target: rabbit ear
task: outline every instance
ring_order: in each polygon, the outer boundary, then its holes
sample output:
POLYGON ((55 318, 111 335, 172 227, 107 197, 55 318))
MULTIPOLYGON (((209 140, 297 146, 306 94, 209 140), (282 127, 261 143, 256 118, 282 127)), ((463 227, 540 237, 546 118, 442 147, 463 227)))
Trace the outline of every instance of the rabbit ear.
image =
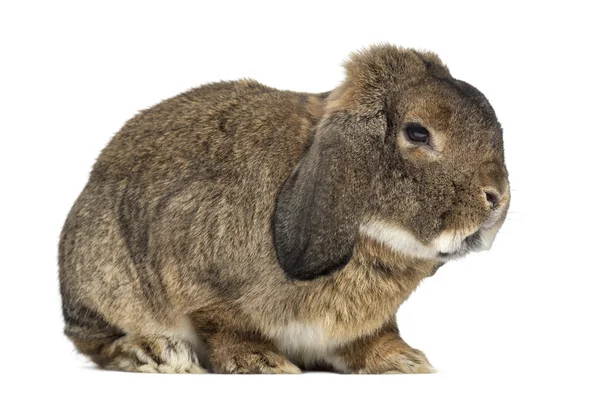
MULTIPOLYGON (((410 84, 418 83, 428 70, 425 60, 415 52, 388 45, 380 45, 352 55, 345 65, 346 77, 342 84, 327 96, 325 113, 315 133, 314 142, 280 190, 273 219, 274 242, 280 265, 290 278, 307 280, 328 274, 345 266, 351 258, 360 223, 366 211, 366 205, 371 199, 371 180, 380 164, 388 123, 393 123, 395 107, 391 102, 392 95, 410 84)), ((431 62, 436 60, 429 55, 431 62)))
POLYGON ((345 266, 352 257, 355 240, 370 192, 371 167, 374 163, 375 145, 382 143, 385 130, 385 120, 380 118, 358 121, 347 115, 334 115, 322 120, 312 145, 283 186, 278 197, 273 222, 274 240, 279 262, 286 274, 293 279, 308 280, 328 274, 345 266))

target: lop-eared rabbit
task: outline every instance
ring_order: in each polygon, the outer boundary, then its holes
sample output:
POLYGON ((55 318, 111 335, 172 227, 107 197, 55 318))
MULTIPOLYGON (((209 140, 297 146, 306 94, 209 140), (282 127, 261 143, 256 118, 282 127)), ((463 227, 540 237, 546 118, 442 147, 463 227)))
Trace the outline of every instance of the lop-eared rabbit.
POLYGON ((346 79, 330 93, 312 94, 277 90, 251 80, 214 83, 195 88, 139 113, 125 124, 99 156, 87 184, 68 215, 59 245, 59 274, 66 334, 79 350, 102 368, 127 371, 185 373, 298 373, 302 370, 323 369, 346 373, 425 373, 434 371, 423 353, 409 346, 400 336, 394 314, 423 278, 431 276, 445 261, 490 247, 505 218, 509 202, 509 185, 504 159, 501 127, 489 102, 475 87, 454 78, 435 54, 379 44, 351 55, 345 65, 346 79))

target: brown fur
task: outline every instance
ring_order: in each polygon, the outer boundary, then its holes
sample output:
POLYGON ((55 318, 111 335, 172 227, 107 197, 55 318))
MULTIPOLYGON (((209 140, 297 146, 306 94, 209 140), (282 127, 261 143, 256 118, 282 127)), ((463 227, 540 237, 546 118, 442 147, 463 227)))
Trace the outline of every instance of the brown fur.
POLYGON ((199 343, 207 351, 208 367, 223 373, 291 373, 320 364, 339 371, 369 373, 431 371, 431 367, 422 353, 409 347, 399 336, 393 315, 422 279, 434 273, 441 260, 410 257, 360 233, 361 223, 377 218, 409 230, 422 244, 428 244, 444 230, 478 227, 491 217, 482 189, 491 188, 501 193, 503 214, 493 225, 500 227, 509 198, 500 127, 487 100, 476 89, 453 79, 436 55, 382 45, 354 55, 347 64, 347 80, 331 93, 318 95, 276 90, 250 80, 209 84, 164 101, 132 118, 105 148, 95 164, 89 182, 69 214, 60 240, 59 263, 66 332, 78 349, 104 368, 134 371, 171 372, 202 372, 196 352, 199 343), (288 357, 272 338, 276 329, 295 323, 319 327, 331 346, 328 355, 312 364, 288 357), (402 125, 409 121, 424 124, 435 138, 432 150, 406 142, 402 125), (331 357, 342 361, 345 368, 331 362, 331 357))

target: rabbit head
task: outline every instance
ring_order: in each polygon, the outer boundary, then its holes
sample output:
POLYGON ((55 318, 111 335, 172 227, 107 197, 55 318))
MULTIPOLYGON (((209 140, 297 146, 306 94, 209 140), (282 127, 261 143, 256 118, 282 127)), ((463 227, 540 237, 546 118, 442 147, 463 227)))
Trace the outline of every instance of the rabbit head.
POLYGON ((502 131, 491 106, 483 94, 470 85, 454 78, 436 55, 382 44, 352 55, 346 66, 346 80, 327 97, 323 116, 317 126, 313 142, 280 190, 273 219, 274 240, 279 262, 288 276, 295 279, 310 279, 330 273, 343 267, 352 257, 355 242, 358 236, 367 236, 388 245, 405 256, 444 261, 477 250, 489 248, 506 215, 509 199, 508 176, 504 161, 502 131))

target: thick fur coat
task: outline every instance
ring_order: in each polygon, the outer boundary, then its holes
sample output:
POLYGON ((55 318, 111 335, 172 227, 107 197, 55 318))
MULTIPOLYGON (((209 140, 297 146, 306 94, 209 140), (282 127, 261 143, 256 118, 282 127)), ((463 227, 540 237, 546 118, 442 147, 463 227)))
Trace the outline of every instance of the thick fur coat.
POLYGON ((423 353, 407 345, 399 336, 394 314, 419 283, 447 260, 490 246, 504 219, 509 201, 509 188, 503 154, 502 131, 490 104, 477 89, 453 78, 436 55, 381 44, 352 55, 346 65, 347 79, 330 93, 312 94, 276 90, 251 80, 214 83, 191 90, 139 113, 120 130, 97 159, 88 183, 67 218, 60 241, 59 270, 66 333, 78 349, 102 367, 119 370, 157 372, 288 373, 317 368, 351 373, 426 372, 433 370, 423 353))

